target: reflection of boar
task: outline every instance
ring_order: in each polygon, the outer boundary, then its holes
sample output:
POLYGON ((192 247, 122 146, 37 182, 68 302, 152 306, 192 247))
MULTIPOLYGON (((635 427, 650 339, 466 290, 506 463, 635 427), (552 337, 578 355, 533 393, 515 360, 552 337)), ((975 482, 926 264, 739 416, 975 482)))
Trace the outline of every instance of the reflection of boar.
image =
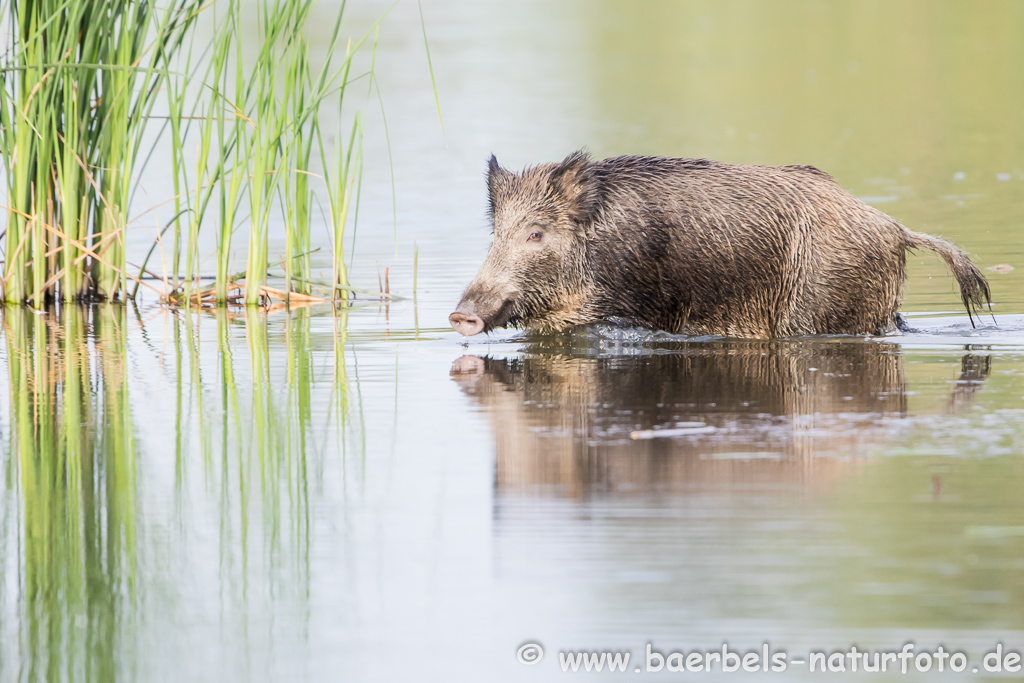
MULTIPOLYGON (((631 485, 671 488, 703 482, 762 479, 784 481, 830 478, 849 467, 850 456, 872 453, 898 439, 907 405, 903 359, 894 344, 836 343, 721 342, 712 344, 686 345, 677 352, 636 357, 594 358, 536 355, 507 360, 463 356, 453 364, 452 376, 491 416, 496 440, 497 485, 504 490, 553 484, 579 493, 582 488, 631 485)), ((961 376, 975 386, 987 376, 987 367, 972 359, 961 376)))
POLYGON ((927 248, 940 254, 954 273, 969 314, 990 298, 986 280, 964 252, 945 240, 914 232, 840 188, 828 175, 810 166, 740 166, 699 159, 623 157, 594 162, 577 152, 558 164, 542 165, 517 174, 502 169, 492 156, 488 177, 494 240, 484 264, 449 320, 458 332, 471 335, 508 325, 525 325, 540 331, 558 331, 579 324, 609 319, 676 333, 765 338, 807 334, 875 334, 900 325, 898 310, 905 281, 905 250, 927 248))

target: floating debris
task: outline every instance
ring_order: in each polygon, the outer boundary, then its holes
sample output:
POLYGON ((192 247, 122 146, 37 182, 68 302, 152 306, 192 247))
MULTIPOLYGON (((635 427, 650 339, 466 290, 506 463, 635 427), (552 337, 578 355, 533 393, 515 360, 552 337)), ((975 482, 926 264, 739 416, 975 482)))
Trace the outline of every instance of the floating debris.
POLYGON ((988 267, 987 270, 999 273, 1006 273, 1010 272, 1014 270, 1014 266, 1007 264, 999 264, 992 266, 988 267))
POLYGON ((666 429, 637 430, 630 433, 631 440, 642 440, 660 438, 665 438, 710 433, 717 431, 717 427, 707 426, 702 423, 678 423, 688 425, 688 426, 666 429))
POLYGON ((781 461, 785 459, 785 454, 776 452, 721 452, 723 453, 703 454, 699 457, 702 459, 746 461, 760 460, 781 461))

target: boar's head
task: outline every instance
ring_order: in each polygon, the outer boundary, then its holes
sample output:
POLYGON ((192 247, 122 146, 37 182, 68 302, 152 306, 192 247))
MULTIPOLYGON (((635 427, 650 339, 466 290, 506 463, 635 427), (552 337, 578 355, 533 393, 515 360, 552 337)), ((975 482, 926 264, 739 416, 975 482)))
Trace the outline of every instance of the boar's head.
POLYGON ((457 331, 467 336, 506 326, 528 326, 542 331, 560 329, 580 321, 579 310, 586 301, 587 277, 587 234, 599 204, 598 181, 586 153, 576 152, 560 163, 540 166, 516 173, 503 169, 492 154, 487 173, 493 241, 482 267, 465 291, 456 309, 448 319, 457 331))

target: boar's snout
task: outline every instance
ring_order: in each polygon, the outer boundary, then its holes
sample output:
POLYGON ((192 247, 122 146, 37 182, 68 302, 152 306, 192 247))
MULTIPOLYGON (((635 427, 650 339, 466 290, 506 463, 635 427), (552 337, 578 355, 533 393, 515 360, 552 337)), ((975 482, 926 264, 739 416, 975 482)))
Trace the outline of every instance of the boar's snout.
POLYGON ((454 329, 465 336, 471 336, 484 332, 489 332, 493 329, 505 326, 510 320, 515 304, 515 295, 510 293, 506 296, 498 295, 491 291, 482 291, 477 287, 471 286, 463 296, 455 310, 449 317, 449 321, 454 329))
POLYGON ((456 332, 467 337, 480 334, 483 330, 483 321, 479 316, 465 310, 470 307, 460 304, 458 309, 449 316, 449 321, 456 332))
POLYGON ((465 336, 472 336, 478 334, 484 330, 485 324, 482 318, 475 314, 475 307, 472 302, 468 302, 463 300, 449 317, 449 322, 456 331, 465 336))

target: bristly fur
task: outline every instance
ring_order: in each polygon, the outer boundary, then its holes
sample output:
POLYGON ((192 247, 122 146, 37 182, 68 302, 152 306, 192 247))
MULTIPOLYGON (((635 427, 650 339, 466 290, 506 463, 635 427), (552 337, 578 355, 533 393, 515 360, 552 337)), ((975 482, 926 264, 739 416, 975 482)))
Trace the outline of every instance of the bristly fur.
POLYGON ((943 239, 915 233, 846 192, 826 173, 810 166, 762 166, 732 165, 709 160, 629 156, 594 162, 581 150, 560 161, 514 173, 502 168, 493 155, 488 162, 488 194, 494 241, 482 269, 466 291, 459 306, 480 316, 488 330, 505 325, 523 325, 542 331, 559 331, 578 324, 611 319, 676 333, 768 338, 806 334, 871 334, 896 329, 905 276, 905 254, 908 249, 930 248, 946 260, 957 281, 969 315, 990 301, 989 284, 964 252, 943 239))

